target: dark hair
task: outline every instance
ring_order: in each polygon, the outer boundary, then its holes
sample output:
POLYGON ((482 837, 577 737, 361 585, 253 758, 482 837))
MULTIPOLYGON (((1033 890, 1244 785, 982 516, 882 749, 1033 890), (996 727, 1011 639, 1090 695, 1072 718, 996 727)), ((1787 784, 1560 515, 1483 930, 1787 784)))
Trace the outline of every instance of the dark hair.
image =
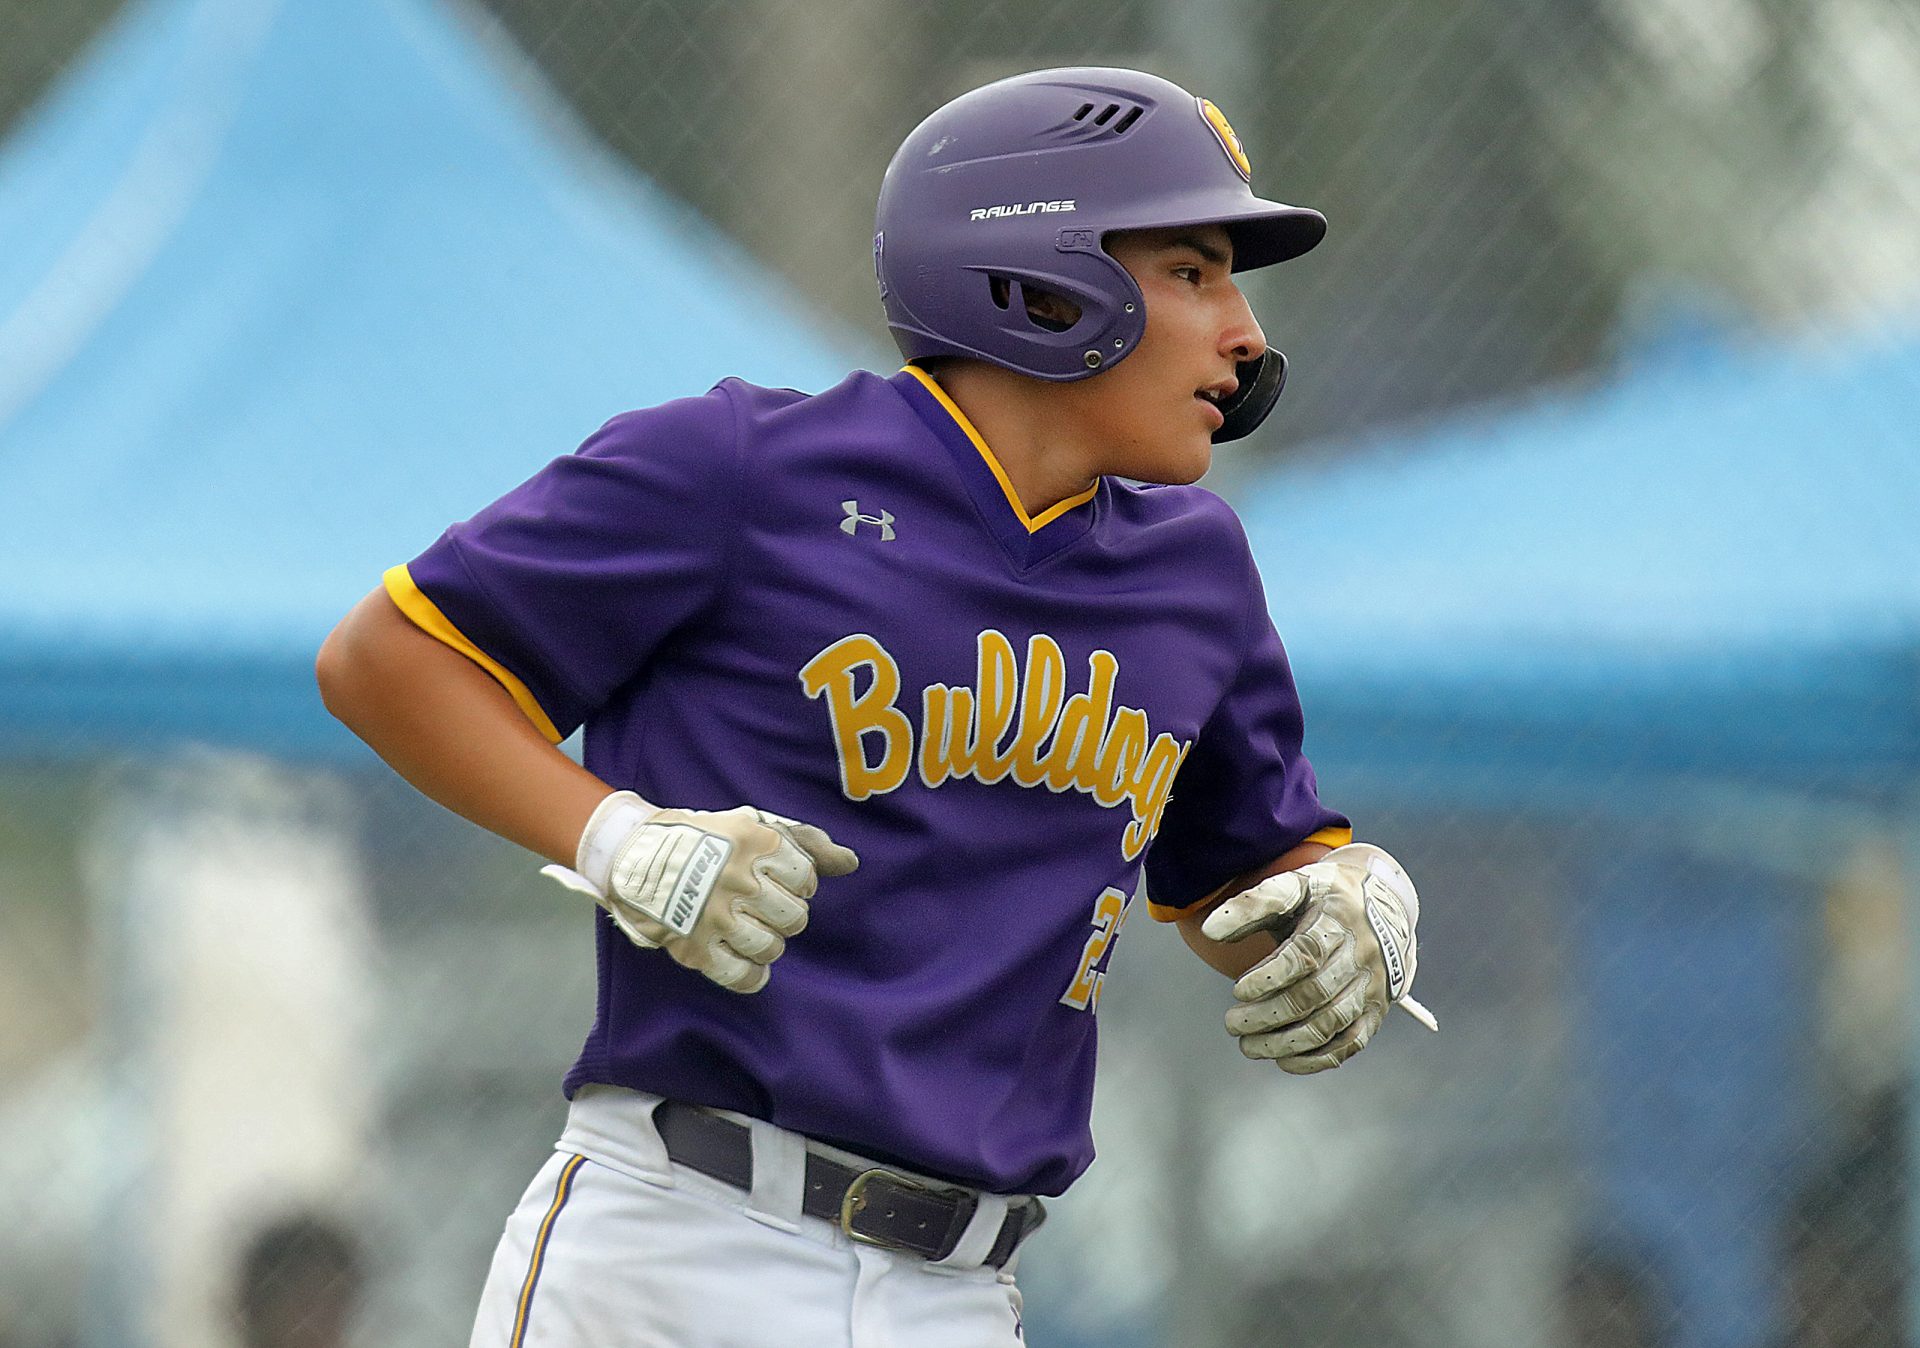
POLYGON ((358 1240, 334 1220, 308 1212, 282 1218, 259 1229, 246 1245, 239 1261, 235 1294, 241 1341, 245 1348, 281 1348, 289 1344, 338 1341, 338 1327, 345 1325, 360 1291, 363 1260, 358 1240))

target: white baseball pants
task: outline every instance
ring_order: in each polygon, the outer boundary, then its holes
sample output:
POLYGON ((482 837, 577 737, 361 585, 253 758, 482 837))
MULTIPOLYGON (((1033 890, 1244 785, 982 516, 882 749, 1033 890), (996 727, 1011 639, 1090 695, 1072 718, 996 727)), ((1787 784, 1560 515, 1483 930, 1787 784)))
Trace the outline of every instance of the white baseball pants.
POLYGON ((1011 1273, 978 1263, 1004 1218, 1003 1204, 986 1200, 953 1255, 936 1265, 914 1255, 856 1244, 833 1223, 801 1213, 804 1139, 759 1121, 747 1121, 752 1131, 754 1186, 750 1194, 669 1161, 651 1115, 660 1097, 603 1086, 578 1091, 555 1155, 536 1176, 506 1225, 483 1292, 470 1348, 1014 1348, 1022 1343, 1020 1298, 1011 1273))

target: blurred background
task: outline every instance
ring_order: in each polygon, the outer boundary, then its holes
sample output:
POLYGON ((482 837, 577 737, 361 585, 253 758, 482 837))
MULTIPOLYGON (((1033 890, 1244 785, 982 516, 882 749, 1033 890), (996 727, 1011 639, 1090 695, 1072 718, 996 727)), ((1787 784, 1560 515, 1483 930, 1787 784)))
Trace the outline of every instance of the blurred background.
POLYGON ((1022 1260, 1029 1340, 1046 1348, 1362 1344, 1383 1348, 1721 1348, 1914 1343, 1914 919, 1920 835, 1920 16, 1912 0, 1521 0, 1333 6, 1264 0, 0 0, 0 1348, 463 1345, 493 1240, 563 1121, 558 1083, 591 1018, 590 917, 535 881, 531 859, 413 796, 323 714, 310 675, 320 637, 380 575, 620 410, 703 389, 725 374, 816 390, 852 366, 894 367, 871 282, 871 203, 889 152, 923 114, 977 82, 1043 64, 1139 64, 1210 96, 1234 119, 1264 194, 1325 211, 1328 243, 1247 287, 1294 380, 1261 434, 1222 453, 1209 482, 1242 510, 1299 677, 1322 794, 1403 858, 1424 892, 1421 995, 1444 1023, 1436 1038, 1399 1016, 1342 1072, 1298 1081, 1242 1061, 1219 1024, 1227 990, 1166 932, 1137 921, 1104 998, 1097 1162, 1022 1260))

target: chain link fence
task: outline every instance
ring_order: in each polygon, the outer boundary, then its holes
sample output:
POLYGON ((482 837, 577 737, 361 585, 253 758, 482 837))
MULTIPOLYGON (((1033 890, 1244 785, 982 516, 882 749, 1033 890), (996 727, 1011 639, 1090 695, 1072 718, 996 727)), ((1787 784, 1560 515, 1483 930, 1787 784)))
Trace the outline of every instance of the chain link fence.
MULTIPOLYGON (((1914 574, 1898 570, 1920 473, 1920 375, 1877 354, 1920 331, 1920 12, 1907 0, 1559 0, 1346 6, 1251 0, 999 0, 352 0, 407 26, 453 19, 487 79, 512 89, 528 117, 609 154, 692 210, 700 233, 750 255, 847 349, 885 353, 871 279, 871 202, 893 145, 944 99, 996 75, 1053 63, 1139 64, 1208 94, 1233 117, 1263 193, 1324 210, 1332 233, 1315 254, 1247 278, 1255 309, 1296 376, 1266 428, 1220 456, 1211 482, 1282 540, 1337 492, 1512 447, 1511 418, 1605 406, 1614 389, 1698 373, 1732 406, 1763 405, 1772 351, 1818 370, 1823 407, 1896 451, 1867 461, 1809 442, 1808 520, 1848 519, 1867 540, 1854 573, 1824 572, 1817 538, 1712 560, 1710 568, 1827 618, 1813 674, 1796 684, 1699 615, 1705 691, 1675 704, 1663 655, 1575 673, 1553 715, 1461 682, 1454 698, 1388 680, 1371 704, 1293 635, 1288 605, 1315 581, 1268 572, 1270 599, 1295 652, 1323 794, 1404 859, 1424 893, 1421 994, 1445 1025, 1436 1039, 1399 1018, 1346 1070, 1299 1081, 1244 1063, 1219 1025, 1226 989, 1167 933, 1134 923, 1104 997, 1096 1163, 1022 1261, 1029 1339, 1050 1348, 1250 1344, 1454 1348, 1718 1348, 1908 1344, 1915 1223, 1907 1205, 1914 972, 1907 947, 1920 833, 1914 574)), ((353 751, 264 753, 244 732, 158 737, 152 750, 113 752, 82 722, 44 727, 0 768, 0 1347, 463 1344, 495 1236, 563 1121, 558 1083, 593 1014, 589 919, 536 880, 528 856, 446 815, 353 751)), ((17 132, 101 47, 168 8, 202 10, 207 33, 324 24, 324 0, 0 0, 0 133, 17 132)), ((1669 600, 1644 556, 1630 557, 1615 610, 1565 612, 1564 640, 1669 600)), ((1733 496, 1673 502, 1688 485, 1648 472, 1626 494, 1703 525, 1765 504, 1733 496)), ((1459 605, 1445 547, 1394 599, 1408 613, 1459 605)), ((1448 547, 1514 527, 1492 492, 1484 513, 1465 507, 1448 547)), ((1495 604, 1474 648, 1496 667, 1507 639, 1495 604)), ((1507 562, 1488 589, 1526 588, 1528 564, 1507 562)), ((20 677, 0 629, 0 693, 20 677)), ((1716 452, 1741 461, 1751 419, 1716 452)), ((361 60, 315 38, 314 61, 361 60)), ((1652 546, 1623 514, 1622 550, 1652 546)), ((527 445, 528 469, 568 444, 527 445)))

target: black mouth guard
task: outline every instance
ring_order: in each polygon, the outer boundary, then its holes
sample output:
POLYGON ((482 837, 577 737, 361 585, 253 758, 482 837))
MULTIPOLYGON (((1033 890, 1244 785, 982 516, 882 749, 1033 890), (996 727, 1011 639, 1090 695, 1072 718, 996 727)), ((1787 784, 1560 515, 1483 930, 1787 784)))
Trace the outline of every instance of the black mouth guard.
POLYGON ((1211 435, 1211 442, 1217 444, 1229 442, 1247 436, 1262 423, 1278 400, 1286 381, 1287 363, 1283 354, 1277 351, 1269 351, 1254 360, 1239 362, 1237 366, 1238 386, 1233 394, 1219 405, 1224 418, 1223 425, 1211 435))

